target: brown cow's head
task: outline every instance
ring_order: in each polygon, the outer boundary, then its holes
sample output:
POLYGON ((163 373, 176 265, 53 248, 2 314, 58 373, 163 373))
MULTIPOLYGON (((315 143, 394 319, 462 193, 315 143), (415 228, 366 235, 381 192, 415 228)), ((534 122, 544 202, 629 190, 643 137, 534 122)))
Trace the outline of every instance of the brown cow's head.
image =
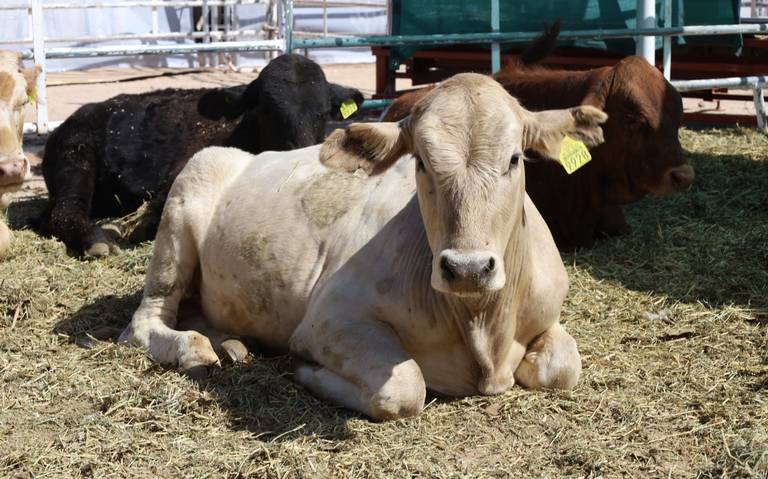
POLYGON ((373 175, 384 171, 403 155, 410 154, 415 157, 418 199, 428 240, 433 256, 431 284, 436 290, 466 296, 485 294, 501 289, 506 283, 505 253, 523 224, 524 178, 523 152, 530 149, 548 158, 557 158, 564 135, 568 134, 592 145, 602 142, 601 124, 607 116, 592 106, 532 113, 524 109, 494 79, 472 73, 457 75, 438 86, 415 105, 410 116, 399 123, 353 124, 346 130, 336 130, 325 142, 320 155, 321 161, 328 166, 353 171, 359 168, 373 175))
POLYGON ((684 158, 678 135, 683 115, 682 98, 675 88, 665 80, 660 71, 639 57, 628 57, 611 69, 593 92, 582 103, 605 110, 612 119, 604 126, 606 142, 597 148, 596 153, 606 158, 606 168, 603 183, 607 188, 605 192, 606 200, 611 203, 625 203, 638 200, 648 193, 660 196, 666 196, 688 190, 694 178, 694 172, 684 158))
POLYGON ((22 184, 29 171, 29 163, 25 156, 22 148, 24 109, 34 91, 36 78, 39 72, 39 67, 25 70, 21 68, 20 57, 16 53, 5 51, 0 51, 0 194, 16 189, 22 184))

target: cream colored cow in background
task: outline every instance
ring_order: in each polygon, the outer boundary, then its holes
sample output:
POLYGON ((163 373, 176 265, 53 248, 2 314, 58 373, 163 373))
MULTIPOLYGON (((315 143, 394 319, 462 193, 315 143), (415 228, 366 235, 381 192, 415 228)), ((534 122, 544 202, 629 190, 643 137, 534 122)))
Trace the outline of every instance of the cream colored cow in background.
POLYGON ((591 145, 601 142, 605 114, 589 106, 531 114, 489 77, 463 73, 446 81, 420 101, 409 118, 400 123, 356 124, 333 133, 322 146, 255 156, 230 148, 208 148, 195 155, 175 181, 166 204, 141 304, 120 339, 148 349, 155 360, 188 369, 219 362, 210 340, 198 332, 176 330, 179 303, 187 292, 198 293, 208 326, 228 334, 254 337, 268 347, 286 350, 307 361, 296 368, 296 380, 317 395, 380 420, 416 415, 423 407, 426 389, 453 396, 502 393, 517 381, 527 387, 573 388, 582 369, 575 341, 557 321, 569 284, 562 261, 543 219, 525 193, 523 152, 530 149, 555 159, 566 133, 591 145))
POLYGON ((22 147, 23 139, 23 131, 24 109, 35 87, 35 82, 39 71, 37 67, 30 69, 23 69, 20 56, 14 52, 0 50, 0 259, 4 256, 10 243, 10 231, 4 221, 5 211, 10 203, 12 193, 20 188, 29 172, 30 165, 24 154, 22 147))

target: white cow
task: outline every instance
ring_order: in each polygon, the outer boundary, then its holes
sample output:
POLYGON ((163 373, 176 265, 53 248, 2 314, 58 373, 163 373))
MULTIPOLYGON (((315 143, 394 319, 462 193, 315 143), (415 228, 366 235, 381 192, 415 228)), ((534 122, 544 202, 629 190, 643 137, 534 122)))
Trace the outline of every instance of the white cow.
POLYGON ((14 52, 0 50, 0 259, 4 256, 10 243, 10 232, 3 219, 4 214, 10 203, 12 193, 20 188, 29 172, 29 163, 25 156, 22 148, 24 108, 35 88, 35 82, 39 71, 37 67, 30 69, 22 69, 20 56, 14 52))
POLYGON ((400 123, 356 124, 333 133, 323 145, 290 152, 269 152, 254 156, 229 148, 208 148, 195 155, 175 181, 168 198, 147 276, 143 301, 120 339, 148 349, 154 359, 185 368, 218 363, 218 357, 208 338, 194 331, 176 330, 178 305, 186 292, 197 292, 207 324, 216 330, 255 338, 268 347, 286 350, 307 361, 296 368, 296 380, 317 395, 381 421, 416 414, 423 409, 426 388, 450 396, 502 393, 517 381, 527 387, 573 388, 582 370, 576 344, 557 321, 569 280, 546 224, 524 191, 524 152, 529 149, 555 159, 566 133, 593 145, 600 142, 605 114, 591 107, 530 113, 493 80, 483 75, 463 74, 450 78, 419 102, 409 118, 400 123))

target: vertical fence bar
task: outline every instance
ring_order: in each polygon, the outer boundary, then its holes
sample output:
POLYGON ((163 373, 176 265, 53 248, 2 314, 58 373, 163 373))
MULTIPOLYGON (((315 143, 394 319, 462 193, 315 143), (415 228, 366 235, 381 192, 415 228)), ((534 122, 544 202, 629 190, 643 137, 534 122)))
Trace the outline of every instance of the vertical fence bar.
POLYGON ((756 112, 756 116, 757 124, 758 129, 765 132, 767 128, 766 113, 766 107, 764 97, 763 87, 758 85, 753 88, 754 96, 753 100, 756 112))
POLYGON ((38 134, 44 134, 48 132, 48 117, 46 83, 46 75, 47 69, 46 65, 44 40, 45 36, 42 0, 32 0, 32 9, 31 7, 32 21, 33 51, 35 65, 40 66, 41 70, 37 78, 36 88, 37 92, 37 109, 36 125, 38 134))
MULTIPOLYGON (((669 82, 671 79, 671 60, 672 36, 664 36, 663 41, 663 61, 662 65, 664 78, 669 82)), ((667 29, 672 26, 672 0, 664 0, 664 25, 667 29)))
MULTIPOLYGON (((655 13, 655 0, 637 0, 636 7, 636 14, 637 28, 655 28, 656 24, 655 13)), ((644 36, 642 37, 636 37, 636 54, 646 59, 651 65, 655 65, 655 36, 644 36)))
MULTIPOLYGON (((494 34, 500 31, 500 21, 499 0, 491 0, 491 30, 494 34)), ((491 69, 494 74, 500 70, 500 44, 494 41, 491 45, 491 69)))
POLYGON ((159 18, 158 11, 156 6, 152 6, 151 11, 152 34, 159 34, 159 18))
POLYGON ((286 46, 285 49, 286 53, 293 53, 293 39, 294 17, 294 9, 293 0, 285 0, 285 25, 284 29, 286 46))
POLYGON ((208 4, 208 0, 203 0, 202 5, 202 17, 204 37, 203 43, 210 43, 211 40, 210 35, 210 28, 209 19, 210 9, 208 4))
POLYGON ((327 12, 328 14, 327 0, 323 0, 323 37, 327 39, 328 31, 328 21, 327 12))

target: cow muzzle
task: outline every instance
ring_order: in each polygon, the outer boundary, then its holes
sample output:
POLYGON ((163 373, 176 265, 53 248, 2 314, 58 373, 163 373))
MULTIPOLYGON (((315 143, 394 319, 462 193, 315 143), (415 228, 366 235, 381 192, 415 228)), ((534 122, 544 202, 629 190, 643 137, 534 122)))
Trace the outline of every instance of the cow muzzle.
POLYGON ((0 186, 5 186, 18 185, 24 182, 29 171, 29 161, 23 157, 18 159, 1 161, 0 164, 0 186))
POLYGON ((476 296, 491 293, 502 288, 505 283, 505 277, 503 259, 498 255, 489 251, 482 251, 464 252, 451 249, 445 249, 440 254, 432 275, 432 284, 434 288, 440 291, 461 296, 476 296))
POLYGON ((695 176, 693 168, 689 165, 682 165, 682 166, 670 168, 665 171, 660 187, 651 192, 657 196, 669 196, 687 191, 693 183, 695 176))

